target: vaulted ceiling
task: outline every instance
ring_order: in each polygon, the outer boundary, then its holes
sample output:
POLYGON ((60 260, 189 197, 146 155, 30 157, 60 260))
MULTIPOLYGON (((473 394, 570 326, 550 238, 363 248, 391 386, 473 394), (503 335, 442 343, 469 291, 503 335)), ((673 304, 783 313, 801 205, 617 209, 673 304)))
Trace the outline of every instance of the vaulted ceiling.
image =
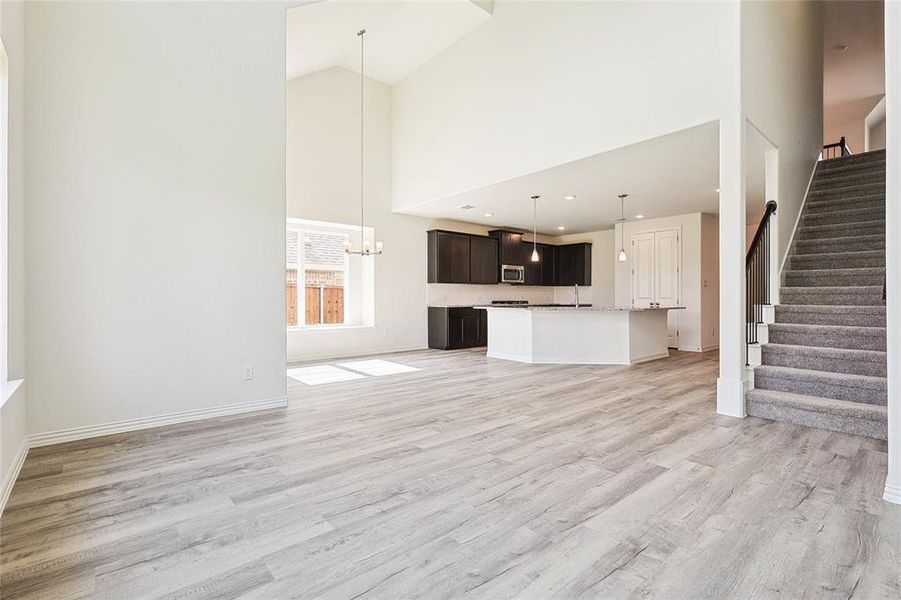
POLYGON ((492 2, 465 0, 442 0, 434 2, 412 1, 377 1, 326 0, 290 9, 287 20, 287 53, 286 78, 291 79, 329 68, 339 66, 359 72, 360 64, 360 41, 356 32, 365 28, 365 73, 371 78, 393 85, 491 17, 492 2))

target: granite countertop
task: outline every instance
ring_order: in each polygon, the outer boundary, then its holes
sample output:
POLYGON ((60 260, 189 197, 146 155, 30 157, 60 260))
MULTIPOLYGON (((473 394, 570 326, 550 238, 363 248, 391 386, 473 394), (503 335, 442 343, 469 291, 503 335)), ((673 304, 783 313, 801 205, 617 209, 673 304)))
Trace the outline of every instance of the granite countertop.
POLYGON ((572 306, 497 306, 486 306, 476 306, 473 308, 486 309, 515 309, 535 311, 544 311, 563 312, 567 311, 590 312, 635 312, 658 311, 686 309, 682 306, 672 307, 658 307, 638 308, 626 307, 582 306, 578 307, 572 306))

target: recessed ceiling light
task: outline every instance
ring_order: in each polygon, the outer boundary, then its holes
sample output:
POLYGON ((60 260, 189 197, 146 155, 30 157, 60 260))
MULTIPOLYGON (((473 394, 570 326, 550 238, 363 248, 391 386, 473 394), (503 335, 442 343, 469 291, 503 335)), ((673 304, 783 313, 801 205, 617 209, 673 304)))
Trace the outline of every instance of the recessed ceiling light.
POLYGON ((494 216, 494 213, 490 212, 486 212, 485 211, 484 216, 489 218, 494 216))
POLYGON ((563 231, 566 229, 564 225, 563 227, 562 225, 557 227, 558 230, 563 231))
POLYGON ((459 206, 459 209, 464 210, 469 210, 474 208, 474 206, 466 204, 459 206))
POLYGON ((637 219, 641 219, 645 218, 645 215, 643 214, 638 214, 634 217, 637 219))
POLYGON ((565 198, 565 200, 574 200, 576 196, 574 195, 567 195, 563 198, 565 198))

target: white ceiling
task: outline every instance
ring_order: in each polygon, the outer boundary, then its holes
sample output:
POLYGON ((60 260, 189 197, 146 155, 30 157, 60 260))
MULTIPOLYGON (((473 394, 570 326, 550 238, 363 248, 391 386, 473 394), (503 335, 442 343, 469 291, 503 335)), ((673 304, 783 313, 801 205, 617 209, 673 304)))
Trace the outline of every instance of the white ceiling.
MULTIPOLYGON (((481 188, 424 203, 402 212, 426 217, 451 219, 493 226, 531 230, 533 216, 531 194, 541 194, 538 209, 538 232, 550 235, 560 235, 559 225, 567 228, 561 233, 579 233, 612 228, 620 213, 619 193, 630 193, 625 202, 625 217, 632 221, 638 213, 651 218, 698 212, 718 214, 718 122, 706 124, 481 188), (575 200, 565 200, 566 195, 576 195, 575 200), (493 217, 484 217, 485 212, 493 212, 493 217), (471 205, 473 209, 460 209, 464 205, 471 205)), ((755 175, 748 180, 749 209, 757 203, 756 195, 762 196, 762 177, 755 175)))
POLYGON ((393 85, 461 38, 471 30, 490 18, 491 2, 466 0, 410 1, 377 1, 326 0, 288 10, 287 20, 287 52, 286 79, 291 79, 329 68, 340 66, 359 72, 360 58, 359 39, 355 32, 365 28, 365 73, 371 78, 393 85))
POLYGON ((884 3, 880 0, 855 1, 838 0, 824 3, 824 103, 827 107, 842 104, 856 100, 884 94, 884 3), (846 50, 842 51, 841 46, 847 46, 846 50))

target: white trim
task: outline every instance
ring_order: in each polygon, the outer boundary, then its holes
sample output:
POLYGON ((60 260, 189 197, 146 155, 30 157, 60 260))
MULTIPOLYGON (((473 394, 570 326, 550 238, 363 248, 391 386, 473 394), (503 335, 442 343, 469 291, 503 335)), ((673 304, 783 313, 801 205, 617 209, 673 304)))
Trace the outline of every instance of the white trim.
POLYGON ((701 347, 700 352, 702 353, 710 351, 719 349, 719 344, 718 343, 705 346, 701 347))
MULTIPOLYGON (((802 203, 799 209, 785 253, 781 260, 778 275, 781 281, 781 276, 785 269, 785 265, 788 257, 791 251, 800 222, 810 191, 811 186, 820 161, 815 161, 805 192, 802 199, 802 203)), ((781 210, 777 201, 777 211, 781 210)))
POLYGON ((2 483, 2 495, 0 495, 0 516, 2 514, 21 469, 23 465, 29 449, 29 444, 26 437, 22 442, 10 469, 2 483))
POLYGON ((239 414, 253 411, 287 407, 287 396, 237 404, 173 413, 141 418, 35 434, 28 436, 28 447, 36 447, 120 433, 212 418, 239 414))
POLYGON ((14 395, 19 388, 24 383, 24 379, 13 380, 4 382, 0 381, 0 409, 14 395))
POLYGON ((887 501, 892 503, 901 505, 901 487, 893 486, 889 484, 886 484, 883 499, 887 501))
POLYGON ((886 97, 884 94, 882 98, 864 119, 864 152, 869 152, 871 149, 871 132, 875 125, 886 122, 886 97))

